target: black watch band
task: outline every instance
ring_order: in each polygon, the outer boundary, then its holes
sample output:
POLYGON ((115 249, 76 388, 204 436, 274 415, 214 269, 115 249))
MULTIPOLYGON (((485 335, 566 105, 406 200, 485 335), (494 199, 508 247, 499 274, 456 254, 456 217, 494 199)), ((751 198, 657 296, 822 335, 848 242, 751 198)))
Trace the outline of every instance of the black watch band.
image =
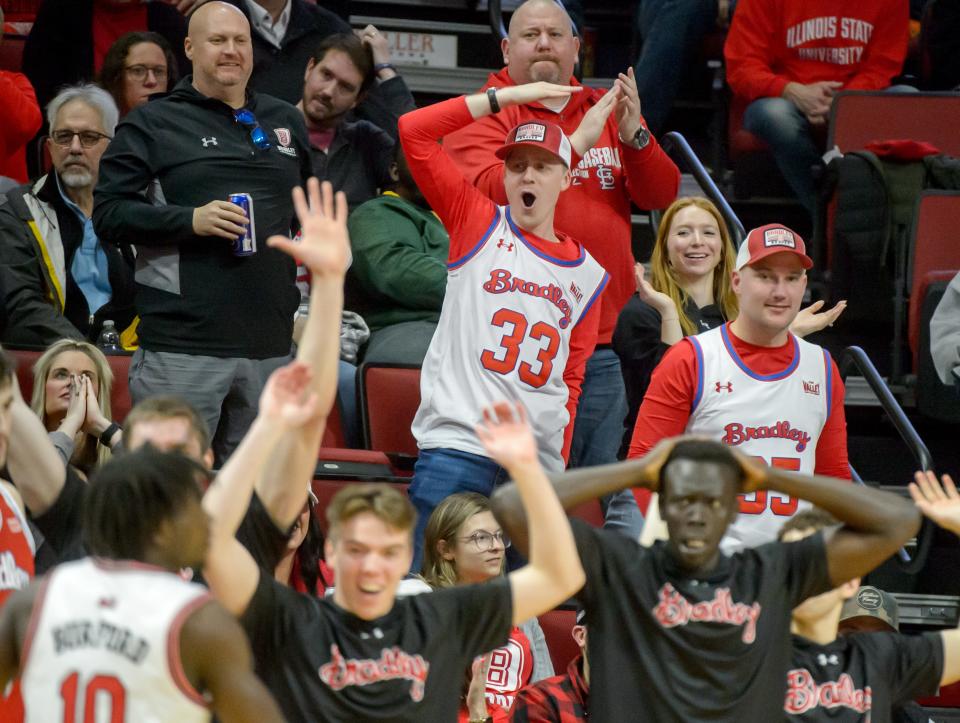
POLYGON ((110 447, 109 441, 114 436, 116 432, 120 430, 121 426, 115 422, 112 422, 99 436, 99 441, 103 446, 110 447))
POLYGON ((497 88, 488 88, 486 92, 490 107, 492 113, 496 113, 500 112, 501 108, 497 100, 496 95, 497 88))

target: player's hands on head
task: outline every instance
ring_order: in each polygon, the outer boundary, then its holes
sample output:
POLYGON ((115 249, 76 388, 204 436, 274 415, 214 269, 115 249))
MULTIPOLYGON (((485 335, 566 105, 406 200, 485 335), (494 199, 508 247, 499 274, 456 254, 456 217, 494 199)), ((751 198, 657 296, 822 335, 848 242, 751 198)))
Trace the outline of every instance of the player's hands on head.
POLYGON ((679 436, 662 439, 643 456, 643 462, 642 475, 636 484, 656 492, 659 488, 661 471, 677 443, 685 437, 679 436))
POLYGON ((620 139, 624 142, 631 142, 641 125, 641 104, 633 67, 629 67, 627 73, 619 73, 613 87, 613 91, 619 91, 616 107, 616 116, 620 139))
POLYGON ((471 668, 471 677, 465 700, 468 711, 469 720, 484 720, 489 716, 486 704, 486 682, 490 666, 491 656, 487 655, 474 659, 471 668))
POLYGON ((316 417, 320 403, 316 393, 310 391, 311 373, 310 367, 303 362, 294 361, 278 369, 271 374, 261 394, 259 402, 259 413, 261 417, 287 428, 295 428, 303 426, 316 417))
POLYGON ((227 201, 216 200, 193 210, 192 225, 195 234, 201 236, 215 236, 231 240, 235 239, 244 232, 249 222, 240 206, 227 201))
POLYGON ((937 480, 936 475, 932 471, 923 472, 917 471, 914 476, 914 482, 909 483, 909 491, 918 509, 939 526, 960 535, 960 495, 950 475, 942 475, 942 482, 937 480))
POLYGON ((306 195, 300 187, 293 188, 293 202, 301 227, 301 240, 297 242, 283 236, 276 235, 269 238, 266 244, 291 256, 308 267, 313 277, 342 277, 349 266, 351 255, 347 223, 348 210, 346 197, 343 192, 334 193, 332 184, 325 180, 321 185, 315 177, 308 180, 306 195))
POLYGON ((483 409, 483 421, 475 427, 476 432, 489 456, 500 465, 508 470, 517 466, 537 463, 537 446, 522 403, 501 401, 483 409))
POLYGON ((596 144, 602 133, 608 119, 620 98, 621 91, 615 86, 613 89, 602 96, 585 114, 578 127, 570 136, 570 142, 577 155, 582 156, 592 147, 596 144))
POLYGON ((820 311, 826 303, 822 300, 818 300, 799 312, 790 326, 790 331, 798 337, 803 337, 833 325, 846 308, 847 304, 846 300, 841 300, 833 307, 826 311, 820 311))
POLYGON ((752 492, 766 487, 767 481, 767 466, 753 457, 747 455, 737 449, 731 447, 730 450, 743 472, 743 479, 741 487, 741 491, 744 493, 752 492))

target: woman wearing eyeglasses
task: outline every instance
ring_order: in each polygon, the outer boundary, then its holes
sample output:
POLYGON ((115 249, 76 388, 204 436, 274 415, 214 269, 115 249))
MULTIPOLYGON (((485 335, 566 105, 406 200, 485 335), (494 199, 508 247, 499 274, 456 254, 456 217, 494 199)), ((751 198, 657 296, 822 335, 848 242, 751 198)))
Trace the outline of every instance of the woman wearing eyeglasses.
MULTIPOLYGON (((485 582, 504 573, 505 552, 510 542, 491 512, 488 498, 472 491, 450 495, 435 508, 428 521, 425 531, 423 577, 435 589, 485 582)), ((518 690, 529 683, 554 675, 544 636, 537 619, 533 618, 520 626, 514 627, 506 644, 486 656, 483 667, 488 669, 486 687, 487 714, 497 721, 501 710, 508 711, 518 690)), ((466 720, 478 719, 475 711, 471 709, 466 720)))
POLYGON ((167 92, 178 80, 177 66, 171 47, 163 36, 152 32, 128 32, 116 40, 105 55, 99 78, 99 84, 113 96, 122 117, 135 107, 147 101, 151 95, 167 92))

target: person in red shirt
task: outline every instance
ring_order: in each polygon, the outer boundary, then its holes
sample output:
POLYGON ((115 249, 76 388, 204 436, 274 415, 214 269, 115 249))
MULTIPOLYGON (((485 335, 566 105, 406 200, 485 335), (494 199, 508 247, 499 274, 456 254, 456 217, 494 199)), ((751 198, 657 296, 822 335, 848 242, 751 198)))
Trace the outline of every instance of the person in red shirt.
MULTIPOLYGON (((28 179, 25 151, 26 144, 32 139, 41 126, 42 116, 33 87, 27 77, 22 73, 0 70, 0 108, 4 108, 4 120, 0 137, 0 177, 7 177, 19 183, 25 183, 28 179)), ((0 10, 0 30, 2 30, 4 19, 2 7, 0 10)), ((0 43, 2 43, 2 32, 0 32, 0 43)))
MULTIPOLYGON (((741 310, 735 320, 702 334, 684 338, 669 349, 654 372, 638 416, 628 457, 643 457, 659 440, 685 433, 700 434, 726 443, 775 466, 849 480, 843 383, 836 365, 825 350, 798 338, 788 330, 798 313, 806 284, 806 270, 812 266, 801 237, 783 225, 771 224, 752 230, 740 247, 731 280, 741 310)), ((802 508, 796 499, 760 493, 740 496, 740 515, 723 542, 727 552, 773 540, 784 521, 802 508)), ((645 510, 650 497, 644 490, 635 490, 640 507, 645 510)))
MULTIPOLYGON (((635 290, 631 244, 631 202, 644 209, 659 209, 668 206, 678 194, 680 172, 646 129, 632 69, 615 80, 615 89, 624 94, 595 145, 572 170, 573 184, 557 203, 555 218, 556 229, 583 241, 589 251, 612 277, 602 297, 597 347, 586 366, 569 461, 574 468, 616 461, 627 404, 618 358, 610 345, 619 312, 635 290)), ((564 10, 551 0, 528 0, 510 17, 509 36, 501 43, 506 67, 489 77, 481 91, 541 81, 579 86, 573 74, 580 42, 572 33, 570 19, 564 10)), ((566 99, 552 99, 506 108, 444 138, 444 148, 469 180, 497 203, 506 203, 502 161, 494 155, 510 128, 530 119, 558 124, 564 132, 571 135, 586 114, 605 94, 599 89, 586 88, 566 99)), ((618 502, 608 512, 607 519, 635 535, 641 523, 629 495, 617 497, 618 502)))
POLYGON ((833 96, 840 90, 878 90, 887 88, 901 71, 908 43, 908 3, 898 0, 877 0, 868 3, 855 0, 740 0, 724 47, 728 81, 736 96, 748 104, 742 121, 745 128, 771 145, 778 167, 802 204, 813 214, 816 198, 812 168, 821 157, 822 134, 816 131, 826 125, 833 96))

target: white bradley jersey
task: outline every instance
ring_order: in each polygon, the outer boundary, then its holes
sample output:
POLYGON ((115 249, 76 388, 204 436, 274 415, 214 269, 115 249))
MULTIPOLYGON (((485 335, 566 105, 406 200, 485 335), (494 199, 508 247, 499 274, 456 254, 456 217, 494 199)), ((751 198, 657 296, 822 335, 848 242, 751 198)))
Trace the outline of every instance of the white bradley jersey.
MULTIPOLYGON (((730 338, 726 324, 705 333, 690 337, 697 356, 698 381, 692 409, 685 432, 714 438, 772 466, 812 474, 815 468, 817 444, 831 407, 832 362, 827 351, 790 334, 794 349, 792 362, 782 372, 765 376, 753 372, 739 357, 730 338)), ((721 543, 727 553, 773 541, 784 522, 800 510, 809 508, 809 503, 768 490, 740 495, 740 512, 721 543)))
POLYGON ((571 261, 553 258, 534 246, 511 220, 508 207, 499 207, 485 234, 465 256, 449 263, 447 286, 438 326, 424 361, 421 376, 421 403, 411 428, 421 449, 449 448, 481 455, 486 454, 475 433, 479 409, 499 399, 519 399, 526 409, 538 446, 541 463, 549 470, 563 470, 562 446, 569 415, 567 411, 568 389, 563 379, 573 329, 597 300, 609 278, 603 268, 580 246, 580 257, 571 261))
POLYGON ((21 684, 27 721, 103 723, 127 722, 150 723, 165 721, 188 723, 211 720, 205 700, 193 689, 182 670, 179 646, 181 625, 192 612, 209 601, 209 594, 203 587, 184 581, 172 573, 142 564, 89 558, 56 567, 47 577, 37 597, 21 656, 21 684))

